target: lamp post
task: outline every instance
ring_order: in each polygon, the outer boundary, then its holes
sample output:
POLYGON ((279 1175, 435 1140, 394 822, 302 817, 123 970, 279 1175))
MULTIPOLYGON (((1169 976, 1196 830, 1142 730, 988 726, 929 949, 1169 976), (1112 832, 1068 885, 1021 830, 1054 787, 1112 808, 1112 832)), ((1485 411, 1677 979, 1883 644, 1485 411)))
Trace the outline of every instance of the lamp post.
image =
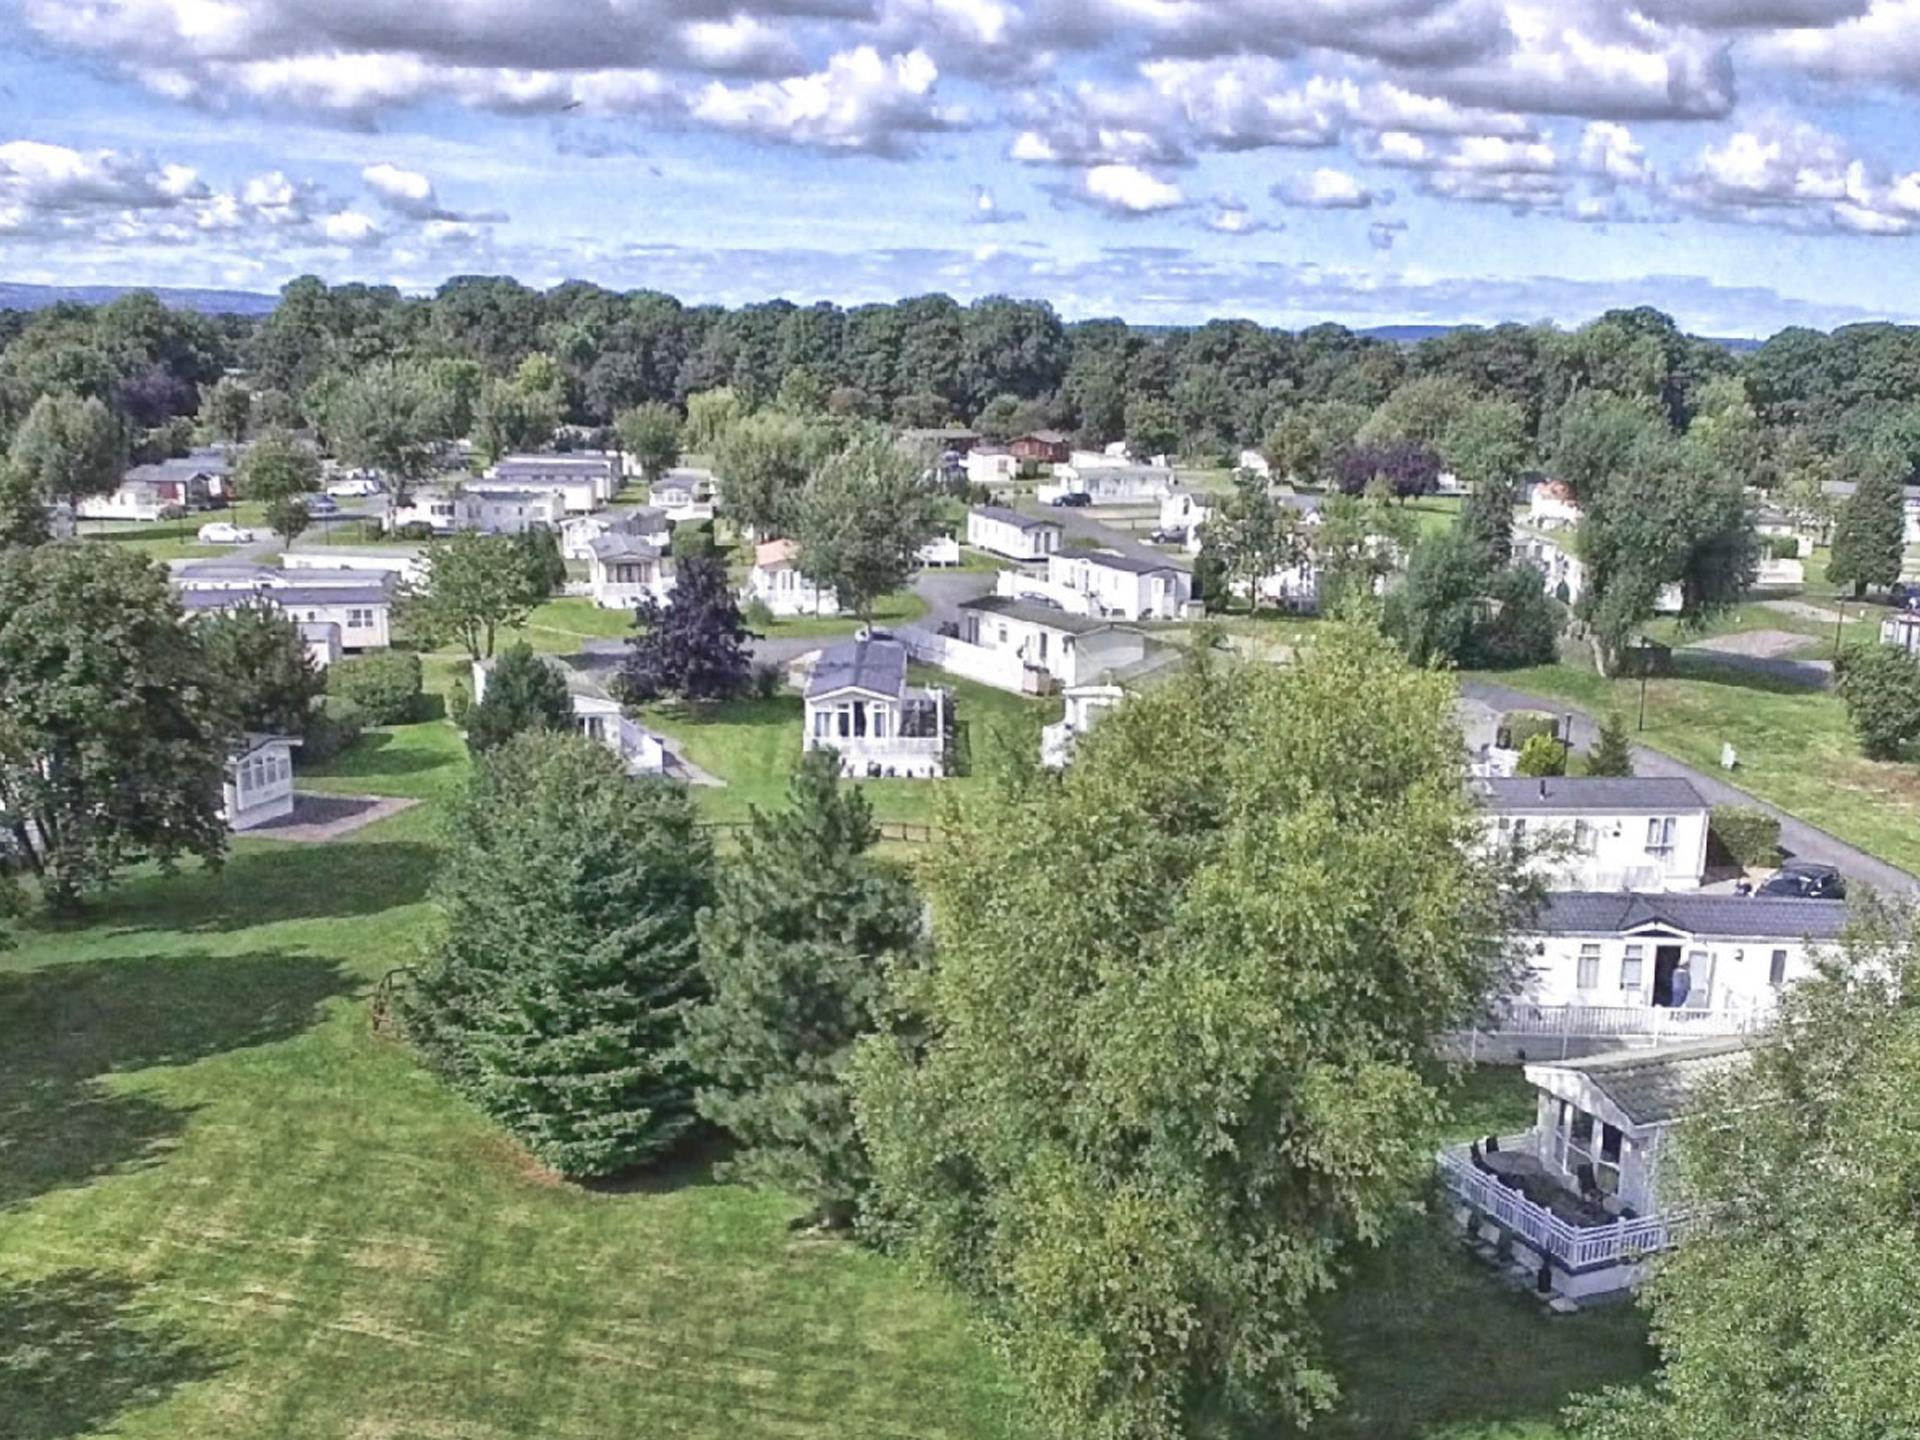
POLYGON ((1638 730, 1644 733, 1649 663, 1646 636, 1640 636, 1636 649, 1640 656, 1638 667, 1640 671, 1638 730))
POLYGON ((1842 645, 1842 629, 1844 622, 1844 601, 1836 601, 1836 624, 1834 642, 1834 661, 1839 661, 1842 645))

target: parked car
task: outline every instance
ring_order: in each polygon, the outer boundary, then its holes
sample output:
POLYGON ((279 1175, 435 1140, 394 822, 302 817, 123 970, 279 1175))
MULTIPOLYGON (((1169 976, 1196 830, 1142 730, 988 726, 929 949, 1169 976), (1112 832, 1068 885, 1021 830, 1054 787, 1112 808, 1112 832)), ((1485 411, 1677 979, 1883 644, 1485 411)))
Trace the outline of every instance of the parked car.
POLYGON ((1903 582, 1897 582, 1890 588, 1889 597, 1893 605, 1904 610, 1920 610, 1920 585, 1903 582))
POLYGON ((197 532, 197 538, 200 543, 230 545, 251 543, 255 537, 252 531, 224 521, 218 521, 202 525, 197 532))
POLYGON ((1084 491, 1067 493, 1057 497, 1051 502, 1055 507, 1066 508, 1082 508, 1092 505, 1091 495, 1084 491))
POLYGON ((330 517, 340 513, 340 508, 337 502, 325 495, 312 495, 306 498, 305 508, 310 516, 319 517, 330 517))
POLYGON ((370 478, 358 477, 331 482, 325 488, 327 496, 342 498, 363 498, 381 494, 381 486, 379 482, 370 478))
POLYGON ((1184 545, 1188 537, 1187 531, 1180 527, 1155 529, 1148 537, 1151 543, 1161 545, 1184 545))
POLYGON ((1846 895, 1846 881, 1837 868, 1831 865, 1807 861, 1787 860, 1777 873, 1762 884, 1756 892, 1759 896, 1778 898, 1844 899, 1846 895))

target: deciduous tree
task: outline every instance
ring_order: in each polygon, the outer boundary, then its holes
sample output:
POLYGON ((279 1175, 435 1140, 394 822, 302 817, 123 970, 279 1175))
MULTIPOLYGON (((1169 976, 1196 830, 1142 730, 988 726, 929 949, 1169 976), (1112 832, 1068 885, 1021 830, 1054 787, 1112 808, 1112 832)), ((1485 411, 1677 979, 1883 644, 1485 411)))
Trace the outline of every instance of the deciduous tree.
POLYGON ((789 782, 785 810, 753 812, 738 854, 721 865, 715 905, 700 917, 701 963, 708 999, 689 1018, 689 1057, 705 1080, 695 1099, 701 1116, 732 1134, 739 1147, 725 1166, 731 1176, 800 1197, 821 1223, 837 1227, 850 1223, 868 1179, 865 1153, 854 1124, 846 1076, 855 1042, 879 1029, 890 968, 910 962, 921 942, 922 902, 898 870, 867 855, 876 837, 869 806, 857 788, 840 783, 838 757, 829 749, 805 753, 789 782))
POLYGON ((297 624, 278 607, 260 600, 198 617, 192 624, 233 730, 299 737, 306 730, 315 700, 326 690, 325 679, 309 657, 297 624))
POLYGON ((492 656, 498 630, 520 625, 540 599, 522 547, 515 536, 464 531, 427 549, 422 580, 402 592, 401 618, 430 645, 458 641, 476 662, 492 656))
POLYGON ((1871 758, 1887 760, 1900 758, 1908 744, 1920 733, 1920 662, 1900 647, 1871 644, 1842 653, 1837 686, 1864 753, 1871 758))
POLYGON ((447 442, 453 438, 453 408, 448 393, 426 364, 384 362, 334 376, 322 391, 321 419, 338 455, 349 464, 376 469, 383 475, 395 503, 404 503, 412 487, 430 475, 447 442))
POLYGON ((640 464, 644 476, 650 482, 657 480, 679 462, 682 446, 682 431, 679 418, 669 406, 656 402, 651 402, 623 412, 616 419, 615 424, 622 448, 640 464))
POLYGON ((15 473, 25 477, 45 502, 72 503, 84 497, 106 493, 116 488, 126 468, 126 436, 120 423, 103 402, 94 398, 83 399, 67 394, 45 394, 36 401, 12 438, 8 456, 15 473))
POLYGON ((809 481, 792 516, 793 536, 798 543, 797 568, 816 585, 832 587, 841 606, 869 620, 875 600, 902 587, 915 568, 919 549, 932 539, 939 526, 939 501, 921 481, 920 466, 880 427, 863 427, 841 451, 824 462, 809 481))
POLYGON ((320 464, 312 449, 283 431, 269 431, 249 448, 237 467, 236 479, 241 498, 270 505, 276 501, 302 499, 320 488, 320 464))
POLYGON ((683 1058, 685 1015, 700 994, 694 916, 711 899, 711 856, 684 788, 660 779, 630 777, 616 756, 582 736, 528 732, 485 754, 445 820, 443 860, 433 894, 440 918, 432 951, 403 1008, 409 1030, 450 1081, 546 1164, 566 1176, 610 1175, 660 1155, 690 1126, 695 1076, 683 1058))
POLYGON ((735 523, 761 538, 776 537, 787 532, 810 470, 820 458, 815 437, 803 419, 777 411, 763 411, 740 419, 721 435, 715 451, 715 469, 724 510, 735 523))
POLYGON ((1854 922, 1837 955, 1782 996, 1780 1016, 1747 1056, 1690 1101, 1691 1117, 1663 1139, 1659 1179, 1663 1207, 1688 1208, 1694 1217, 1682 1244, 1663 1258, 1641 1293, 1662 1365, 1654 1385, 1609 1391, 1582 1404, 1573 1418, 1581 1440, 1747 1440, 1761 1436, 1819 1436, 1823 1440, 1873 1440, 1920 1432, 1920 1393, 1915 1387, 1913 1296, 1920 1287, 1920 1241, 1914 1222, 1915 1175, 1920 1173, 1920 1124, 1909 1098, 1920 1091, 1920 941, 1911 910, 1856 903, 1854 922))
POLYGON ((148 858, 168 867, 187 855, 219 863, 228 833, 219 813, 225 750, 231 732, 220 685, 193 633, 185 630, 164 569, 121 547, 72 542, 0 551, 0 808, 10 827, 10 845, 38 877, 48 904, 57 911, 74 911, 87 889, 106 886, 124 866, 148 858))
POLYGON ((223 376, 211 386, 203 389, 200 416, 202 426, 216 439, 236 445, 244 441, 250 432, 252 421, 252 394, 247 386, 231 376, 223 376))
POLYGON ((1064 778, 989 791, 958 811, 950 838, 928 861, 936 947, 928 967, 901 976, 898 1023, 862 1047, 855 1069, 856 1112, 875 1167, 869 1233, 942 1275, 971 1299, 1028 1384, 1027 1404, 1048 1435, 1151 1440, 1276 1427, 1330 1406, 1337 1387, 1312 1340, 1314 1300, 1336 1285, 1351 1247, 1376 1242, 1431 1179, 1430 1127, 1440 1102, 1428 1078, 1428 1047, 1503 982, 1511 898, 1500 863, 1474 842, 1482 824, 1462 781, 1449 681, 1411 668, 1380 635, 1332 624, 1290 671, 1213 659, 1120 707, 1085 738, 1064 778))
POLYGON ((663 605, 652 595, 646 596, 636 610, 636 629, 620 671, 626 694, 638 702, 669 695, 696 704, 711 704, 740 695, 750 678, 751 658, 745 643, 750 638, 724 565, 718 557, 707 553, 676 561, 676 580, 669 603, 663 605))

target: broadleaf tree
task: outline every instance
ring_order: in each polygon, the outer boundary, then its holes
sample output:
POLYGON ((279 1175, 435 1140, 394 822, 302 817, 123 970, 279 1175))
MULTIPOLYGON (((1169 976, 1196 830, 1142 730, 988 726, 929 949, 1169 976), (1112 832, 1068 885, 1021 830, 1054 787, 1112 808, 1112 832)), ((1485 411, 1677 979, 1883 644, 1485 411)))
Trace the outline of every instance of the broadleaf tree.
POLYGON ((940 514, 939 498, 922 482, 920 465, 881 427, 862 427, 843 449, 818 466, 801 495, 792 515, 793 538, 798 542, 797 567, 814 584, 832 588, 841 607, 869 620, 876 600, 903 587, 917 565, 917 552, 938 533, 940 514))
POLYGON ((8 456, 15 473, 25 477, 45 502, 71 504, 80 499, 114 490, 127 466, 126 434, 120 422, 101 400, 64 394, 44 394, 34 403, 12 437, 8 456))
POLYGON ((522 547, 515 536, 462 531, 427 548, 422 578, 402 591, 400 609, 402 621, 421 638, 433 644, 458 642, 475 662, 493 656, 498 631, 519 626, 544 596, 537 591, 522 547))
POLYGON ((578 734, 525 733, 480 757, 465 789, 451 802, 444 824, 444 858, 433 892, 439 919, 432 948, 402 1007, 408 1030, 451 1082, 552 1169, 571 1177, 609 1176, 662 1154, 692 1125, 695 1078, 683 1055, 686 1013, 700 996, 695 914, 711 900, 711 854, 684 788, 662 779, 631 777, 613 754, 578 734))
POLYGON ((191 855, 215 865, 224 857, 227 831, 220 810, 225 755, 232 728, 219 681, 192 632, 186 630, 163 568, 130 550, 95 543, 69 542, 0 551, 0 810, 9 820, 11 846, 38 878, 48 906, 64 913, 78 908, 87 889, 105 887, 124 866, 149 858, 166 868, 191 855))
POLYGON ((623 448, 640 466, 647 481, 654 482, 679 463, 682 447, 682 424, 672 408, 662 403, 650 402, 621 413, 616 419, 615 428, 623 448))
POLYGON ((745 645, 752 636, 743 619, 723 561, 713 554, 698 554, 676 561, 675 585, 666 604, 649 593, 636 608, 635 632, 620 670, 622 688, 637 702, 668 696, 695 704, 710 704, 736 697, 745 689, 751 675, 751 656, 745 645))
POLYGON ((192 627, 228 713, 232 727, 239 731, 299 737, 306 731, 315 701, 325 692, 325 678, 309 656, 298 626, 283 610, 262 600, 196 617, 192 627))
POLYGON ((1338 1389, 1314 1338, 1313 1313, 1355 1247, 1380 1241, 1431 1179, 1431 1128, 1442 1104, 1428 1065, 1433 1043, 1509 980, 1507 932, 1525 898, 1500 857, 1486 856, 1460 767, 1449 680, 1411 667, 1379 633, 1334 621, 1291 671, 1212 658, 1119 708, 1083 740, 1062 779, 1000 786, 961 806, 926 869, 933 914, 933 957, 896 984, 897 1021, 859 1051, 855 1107, 875 1178, 863 1221, 871 1237, 936 1272, 970 1298, 1026 1383, 1028 1405, 1048 1435, 1156 1440, 1284 1425, 1328 1408, 1338 1389))
POLYGON ((1910 1099, 1920 1091, 1920 936, 1910 909, 1857 901, 1849 933, 1814 974, 1783 994, 1778 1018, 1744 1063, 1707 1089, 1662 1146, 1662 1204, 1694 1213, 1683 1244, 1662 1258, 1640 1294, 1662 1362, 1652 1386, 1614 1389, 1580 1403, 1572 1418, 1581 1440, 1745 1440, 1765 1436, 1816 1436, 1823 1440, 1877 1440, 1920 1432, 1920 1367, 1913 1303, 1920 1286, 1920 1233, 1915 1224, 1916 1175, 1920 1175, 1920 1117, 1910 1099))

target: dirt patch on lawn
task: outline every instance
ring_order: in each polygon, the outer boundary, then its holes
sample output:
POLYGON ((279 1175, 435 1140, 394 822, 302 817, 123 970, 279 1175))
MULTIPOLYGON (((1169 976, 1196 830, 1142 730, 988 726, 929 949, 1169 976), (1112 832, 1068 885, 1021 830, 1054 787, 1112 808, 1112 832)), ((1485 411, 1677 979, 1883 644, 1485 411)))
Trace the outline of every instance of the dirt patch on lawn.
POLYGON ((1809 637, 1803 634, 1776 630, 1757 630, 1741 632, 1700 641, 1686 647, 1691 650, 1721 654, 1747 656, 1764 659, 1787 658, 1808 645, 1809 637))

